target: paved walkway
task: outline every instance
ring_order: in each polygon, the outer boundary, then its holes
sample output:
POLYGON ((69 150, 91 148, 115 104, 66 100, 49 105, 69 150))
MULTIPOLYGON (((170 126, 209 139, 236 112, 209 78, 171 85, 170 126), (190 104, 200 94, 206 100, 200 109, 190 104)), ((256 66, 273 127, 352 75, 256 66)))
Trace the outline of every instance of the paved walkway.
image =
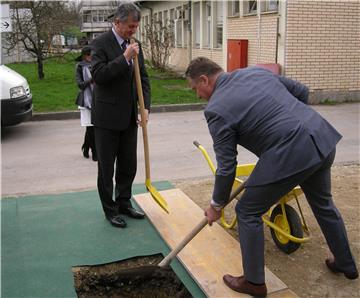
MULTIPOLYGON (((97 167, 96 163, 82 157, 80 148, 83 140, 84 130, 80 125, 78 119, 71 120, 37 121, 26 122, 18 126, 4 128, 2 132, 2 196, 66 192, 96 188, 97 167)), ((206 148, 214 162, 214 156, 212 150, 212 141, 208 131, 205 119, 202 111, 188 111, 190 112, 151 113, 148 129, 149 138, 152 181, 186 179, 199 177, 210 176, 210 170, 201 153, 192 143, 196 139, 206 148)), ((359 162, 359 117, 360 103, 354 103, 332 106, 312 106, 342 133, 343 137, 337 148, 336 163, 350 163, 359 162)), ((144 183, 144 164, 141 129, 139 129, 138 164, 138 171, 135 182, 144 183)), ((238 163, 245 163, 255 162, 258 158, 239 146, 238 163)))

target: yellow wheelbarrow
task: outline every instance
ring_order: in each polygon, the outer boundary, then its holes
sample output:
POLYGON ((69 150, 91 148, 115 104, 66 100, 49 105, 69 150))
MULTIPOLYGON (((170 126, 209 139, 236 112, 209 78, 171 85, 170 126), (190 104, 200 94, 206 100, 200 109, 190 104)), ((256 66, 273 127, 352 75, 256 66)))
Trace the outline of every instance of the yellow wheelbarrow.
MULTIPOLYGON (((277 247, 282 251, 289 254, 297 250, 301 244, 309 240, 310 233, 301 209, 298 198, 302 193, 301 187, 297 186, 287 194, 280 199, 278 204, 275 205, 270 208, 267 213, 262 216, 263 221, 270 229, 272 237, 277 247), (295 209, 287 203, 295 198, 295 200, 301 217, 300 217, 295 209), (303 237, 305 232, 307 237, 303 237)), ((244 164, 242 165, 237 165, 236 172, 236 177, 234 181, 233 188, 237 187, 244 181, 240 178, 250 176, 256 164, 244 164)), ((193 141, 194 145, 201 151, 207 162, 213 174, 215 175, 216 169, 204 147, 200 145, 197 141, 193 141)), ((228 229, 233 228, 236 224, 236 216, 228 223, 225 218, 224 208, 220 219, 222 226, 228 229)))

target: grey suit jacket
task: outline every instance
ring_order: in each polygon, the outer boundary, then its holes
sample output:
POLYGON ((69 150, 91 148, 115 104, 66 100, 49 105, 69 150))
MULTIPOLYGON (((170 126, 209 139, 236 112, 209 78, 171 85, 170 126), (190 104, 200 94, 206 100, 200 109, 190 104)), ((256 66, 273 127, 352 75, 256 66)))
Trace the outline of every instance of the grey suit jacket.
POLYGON ((320 163, 335 147, 341 136, 329 123, 310 107, 306 105, 308 98, 308 88, 300 83, 285 77, 275 75, 269 71, 258 67, 251 67, 228 73, 222 73, 217 79, 215 89, 204 112, 212 139, 217 162, 217 168, 213 196, 213 200, 220 205, 224 205, 228 200, 235 174, 237 162, 237 145, 241 145, 258 156, 259 159, 253 172, 247 181, 246 186, 253 186, 269 184, 284 179, 320 163))

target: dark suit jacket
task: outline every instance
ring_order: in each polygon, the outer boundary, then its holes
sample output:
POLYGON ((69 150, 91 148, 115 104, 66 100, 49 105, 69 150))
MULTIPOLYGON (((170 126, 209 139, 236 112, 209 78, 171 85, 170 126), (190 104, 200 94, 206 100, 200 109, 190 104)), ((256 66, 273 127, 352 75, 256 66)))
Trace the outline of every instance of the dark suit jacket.
POLYGON ((223 73, 218 77, 214 91, 205 110, 205 115, 213 141, 217 160, 217 168, 213 198, 216 203, 223 205, 228 199, 235 174, 237 162, 237 145, 241 145, 258 156, 259 159, 253 172, 247 181, 247 186, 263 185, 276 182, 296 174, 321 162, 335 147, 341 136, 329 123, 310 107, 306 105, 308 97, 308 88, 300 83, 285 77, 275 75, 265 69, 254 67, 250 67, 229 73, 223 73))
MULTIPOLYGON (((92 113, 92 122, 97 127, 116 130, 123 130, 129 127, 131 119, 137 119, 137 95, 133 65, 129 65, 123 55, 123 50, 118 43, 112 29, 94 40, 91 45, 93 49, 92 54, 92 75, 95 83, 94 90, 92 113)), ((150 110, 150 86, 148 76, 145 67, 143 53, 140 46, 139 62, 143 91, 145 108, 150 110)))

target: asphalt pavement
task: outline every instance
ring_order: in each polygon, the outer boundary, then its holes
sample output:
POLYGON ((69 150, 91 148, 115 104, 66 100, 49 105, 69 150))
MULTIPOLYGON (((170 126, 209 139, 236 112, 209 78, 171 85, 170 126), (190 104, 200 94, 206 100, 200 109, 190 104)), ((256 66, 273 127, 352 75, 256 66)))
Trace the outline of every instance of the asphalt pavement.
MULTIPOLYGON (((80 126, 79 119, 31 121, 17 126, 2 128, 1 139, 2 144, 1 148, 2 158, 1 175, 2 179, 1 183, 2 197, 35 194, 41 194, 58 193, 96 189, 97 169, 96 162, 82 157, 81 148, 85 130, 80 126)), ((210 170, 201 153, 193 144, 194 139, 199 141, 205 148, 215 163, 212 147, 212 141, 208 131, 205 119, 202 111, 195 111, 156 113, 151 113, 148 129, 150 152, 151 180, 156 181, 188 179, 212 176, 210 170)), ((359 119, 360 103, 351 103, 338 105, 318 105, 312 107, 321 114, 342 134, 343 138, 338 145, 335 163, 359 163, 359 119)), ((138 169, 135 183, 144 183, 145 177, 143 148, 141 128, 139 128, 138 159, 138 169)), ((257 162, 256 156, 239 146, 238 151, 238 164, 257 162)), ((44 115, 36 120, 46 119, 44 115)))

